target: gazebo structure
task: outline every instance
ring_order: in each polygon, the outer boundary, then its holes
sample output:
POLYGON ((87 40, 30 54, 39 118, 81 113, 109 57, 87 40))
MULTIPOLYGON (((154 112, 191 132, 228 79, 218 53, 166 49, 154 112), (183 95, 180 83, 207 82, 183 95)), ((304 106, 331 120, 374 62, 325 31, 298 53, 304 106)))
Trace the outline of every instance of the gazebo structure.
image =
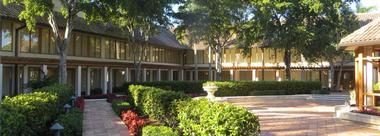
POLYGON ((380 18, 378 18, 364 26, 342 39, 338 47, 340 49, 349 51, 353 51, 355 55, 355 84, 356 104, 359 110, 364 110, 365 108, 372 107, 380 106, 376 104, 376 98, 380 96, 380 89, 377 84, 380 80, 380 18))

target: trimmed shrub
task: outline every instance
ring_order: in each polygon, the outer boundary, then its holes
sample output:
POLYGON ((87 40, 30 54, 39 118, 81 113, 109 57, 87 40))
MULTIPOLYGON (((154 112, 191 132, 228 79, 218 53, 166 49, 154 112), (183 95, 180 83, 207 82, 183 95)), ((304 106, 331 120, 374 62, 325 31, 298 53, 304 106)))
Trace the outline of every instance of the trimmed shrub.
MULTIPOLYGON (((187 94, 197 94, 202 93, 200 94, 206 93, 203 91, 202 84, 206 81, 161 81, 157 82, 145 82, 137 83, 139 82, 131 83, 124 83, 122 87, 120 88, 123 90, 128 90, 130 85, 138 85, 154 87, 163 89, 164 90, 168 90, 178 92, 183 92, 187 94)), ((127 93, 128 95, 128 92, 127 93)))
POLYGON ((130 104, 127 102, 122 100, 116 99, 114 101, 113 99, 111 106, 112 104, 112 109, 113 109, 116 115, 120 116, 121 112, 123 111, 127 111, 131 109, 132 108, 130 104))
POLYGON ((321 88, 321 84, 320 82, 312 81, 253 81, 255 82, 249 81, 228 81, 224 82, 211 82, 214 83, 217 87, 218 85, 218 91, 214 94, 217 96, 237 96, 260 95, 283 95, 304 94, 310 94, 312 90, 320 90, 321 88))
POLYGON ((177 103, 178 118, 179 122, 179 127, 182 131, 184 136, 191 135, 225 135, 238 136, 242 135, 247 136, 255 136, 260 135, 260 128, 259 121, 258 117, 253 114, 249 112, 244 108, 234 106, 231 104, 223 103, 225 104, 210 102, 205 99, 200 100, 196 100, 182 101, 177 103))
POLYGON ((184 100, 189 98, 189 97, 179 92, 168 91, 157 88, 151 87, 147 87, 139 85, 131 85, 129 89, 131 93, 133 100, 135 106, 136 106, 137 110, 148 116, 150 119, 159 120, 163 122, 169 123, 170 117, 174 115, 172 112, 172 103, 177 100, 184 100))
POLYGON ((27 135, 43 135, 49 132, 48 127, 51 122, 53 117, 58 113, 56 106, 58 102, 58 97, 52 93, 42 92, 36 92, 32 93, 26 94, 21 94, 11 98, 7 96, 2 103, 1 108, 2 108, 1 115, 1 135, 4 136, 27 135))
POLYGON ((32 93, 22 94, 12 97, 6 97, 3 101, 0 108, 1 132, 1 136, 27 135, 45 135, 49 133, 49 129, 53 121, 63 109, 63 106, 65 103, 70 101, 70 97, 73 93, 73 90, 69 87, 65 85, 60 85, 57 84, 45 87, 33 91, 32 93))
POLYGON ((169 127, 163 126, 157 126, 147 125, 149 126, 145 126, 142 130, 142 136, 179 136, 178 132, 169 127))
POLYGON ((63 126, 64 127, 63 136, 81 136, 82 134, 82 125, 83 115, 82 111, 78 108, 76 108, 69 110, 67 113, 63 114, 62 114, 58 117, 57 122, 63 126))

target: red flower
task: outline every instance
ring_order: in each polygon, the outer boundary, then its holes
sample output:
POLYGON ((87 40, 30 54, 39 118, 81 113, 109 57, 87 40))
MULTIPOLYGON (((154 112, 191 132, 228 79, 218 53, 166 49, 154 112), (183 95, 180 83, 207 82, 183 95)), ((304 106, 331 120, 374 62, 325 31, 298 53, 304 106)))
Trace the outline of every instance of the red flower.
POLYGON ((136 135, 143 126, 145 125, 146 121, 142 118, 141 118, 134 112, 130 110, 126 112, 124 110, 121 114, 121 118, 123 122, 127 125, 127 129, 128 128, 131 135, 136 135))

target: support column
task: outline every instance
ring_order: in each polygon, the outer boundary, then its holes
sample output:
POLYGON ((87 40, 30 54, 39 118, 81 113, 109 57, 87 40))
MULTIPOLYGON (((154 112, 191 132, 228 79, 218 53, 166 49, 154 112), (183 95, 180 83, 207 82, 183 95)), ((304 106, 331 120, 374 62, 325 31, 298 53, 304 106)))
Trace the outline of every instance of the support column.
POLYGON ((42 76, 40 76, 42 81, 44 79, 46 78, 48 74, 47 65, 42 65, 41 68, 41 72, 42 70, 41 75, 42 76))
POLYGON ((230 80, 233 81, 234 79, 234 72, 231 68, 230 73, 230 80))
POLYGON ((0 103, 1 103, 3 95, 3 90, 4 92, 3 87, 3 64, 0 64, 0 103))
POLYGON ((87 78, 86 81, 87 79, 86 85, 87 83, 86 94, 86 95, 90 95, 91 83, 91 69, 89 66, 87 69, 87 78))
POLYGON ((161 81, 161 69, 158 69, 158 81, 161 81))
POLYGON ((107 88, 108 84, 107 86, 108 80, 108 67, 103 67, 102 72, 102 88, 103 94, 107 94, 107 88))
POLYGON ((129 82, 130 80, 130 75, 129 77, 130 72, 128 67, 127 66, 124 70, 124 78, 125 82, 129 82))
POLYGON ((169 81, 173 81, 173 69, 169 69, 168 72, 169 81))
POLYGON ((190 81, 193 81, 193 71, 190 71, 190 81))
POLYGON ((147 76, 146 78, 147 74, 146 76, 147 69, 145 68, 143 68, 142 72, 142 76, 143 80, 141 81, 146 82, 147 80, 147 76))
POLYGON ((113 90, 113 79, 114 81, 113 74, 113 69, 110 68, 109 71, 109 84, 108 82, 109 86, 108 89, 110 94, 114 93, 113 92, 112 88, 113 90))
POLYGON ((81 66, 77 66, 76 70, 76 74, 75 87, 75 95, 76 97, 80 97, 81 95, 81 66))
POLYGON ((280 72, 279 70, 276 70, 275 76, 276 74, 276 79, 277 81, 281 81, 280 72))
POLYGON ((364 108, 364 97, 363 99, 364 91, 364 85, 363 70, 364 72, 363 65, 363 56, 362 49, 361 51, 360 48, 355 51, 355 57, 358 59, 355 62, 355 88, 357 99, 356 98, 356 103, 358 107, 359 110, 363 110, 364 108))
POLYGON ((257 81, 256 73, 256 69, 253 69, 252 72, 252 81, 257 81))
POLYGON ((180 81, 184 81, 184 70, 182 68, 179 73, 179 79, 180 81))
POLYGON ((28 84, 29 76, 28 71, 29 73, 28 68, 28 67, 26 64, 23 68, 23 88, 26 89, 28 84))
MULTIPOLYGON (((365 69, 366 67, 365 74, 366 82, 364 82, 365 84, 366 90, 365 88, 367 94, 368 93, 373 93, 373 73, 374 75, 373 70, 373 62, 371 58, 371 56, 367 56, 366 66, 365 69)), ((375 106, 372 97, 366 97, 366 102, 366 106, 375 106)))

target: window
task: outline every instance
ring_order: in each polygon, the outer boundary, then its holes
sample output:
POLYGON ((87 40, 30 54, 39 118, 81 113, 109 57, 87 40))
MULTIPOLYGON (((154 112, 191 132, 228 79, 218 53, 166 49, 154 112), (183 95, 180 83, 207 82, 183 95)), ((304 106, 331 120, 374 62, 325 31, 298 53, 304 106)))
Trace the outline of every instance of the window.
POLYGON ((82 42, 82 55, 80 56, 87 57, 89 56, 89 46, 88 42, 89 44, 88 40, 88 36, 86 35, 82 35, 82 39, 83 37, 82 42))
POLYGON ((75 33, 74 35, 74 39, 73 40, 75 43, 75 56, 81 56, 81 52, 82 42, 82 38, 81 34, 75 33))
POLYGON ((41 29, 41 53, 45 54, 49 54, 49 47, 50 49, 49 42, 50 44, 49 39, 49 30, 47 29, 41 29))
POLYGON ((113 40, 111 40, 110 43, 110 56, 111 54, 110 58, 112 59, 115 59, 116 53, 115 45, 115 41, 113 40))
POLYGON ((105 58, 110 58, 110 40, 108 39, 106 39, 105 44, 105 48, 104 46, 105 52, 105 58))
POLYGON ((21 48, 21 52, 29 52, 30 50, 30 36, 29 32, 25 29, 23 29, 20 31, 20 35, 21 39, 20 42, 21 48))
POLYGON ((4 51, 12 51, 12 36, 13 38, 12 31, 12 23, 10 22, 5 22, 5 21, 1 23, 1 50, 4 51))
POLYGON ((95 39, 97 40, 95 41, 96 43, 96 52, 95 50, 96 54, 95 56, 98 58, 102 57, 101 56, 101 41, 99 37, 95 39))
POLYGON ((30 40, 31 38, 30 46, 31 44, 31 53, 39 53, 39 42, 38 44, 39 40, 38 42, 39 38, 39 29, 36 29, 35 33, 31 33, 30 37, 31 36, 30 40))
POLYGON ((95 57, 96 55, 96 51, 95 53, 96 47, 96 42, 95 37, 91 36, 89 36, 89 50, 88 48, 89 52, 89 57, 95 57))
POLYGON ((116 59, 121 59, 120 55, 121 56, 120 42, 121 41, 117 41, 114 43, 116 43, 115 47, 116 51, 116 59))
POLYGON ((126 44, 123 42, 121 42, 120 49, 120 55, 121 59, 125 60, 125 54, 126 56, 125 52, 126 44))

